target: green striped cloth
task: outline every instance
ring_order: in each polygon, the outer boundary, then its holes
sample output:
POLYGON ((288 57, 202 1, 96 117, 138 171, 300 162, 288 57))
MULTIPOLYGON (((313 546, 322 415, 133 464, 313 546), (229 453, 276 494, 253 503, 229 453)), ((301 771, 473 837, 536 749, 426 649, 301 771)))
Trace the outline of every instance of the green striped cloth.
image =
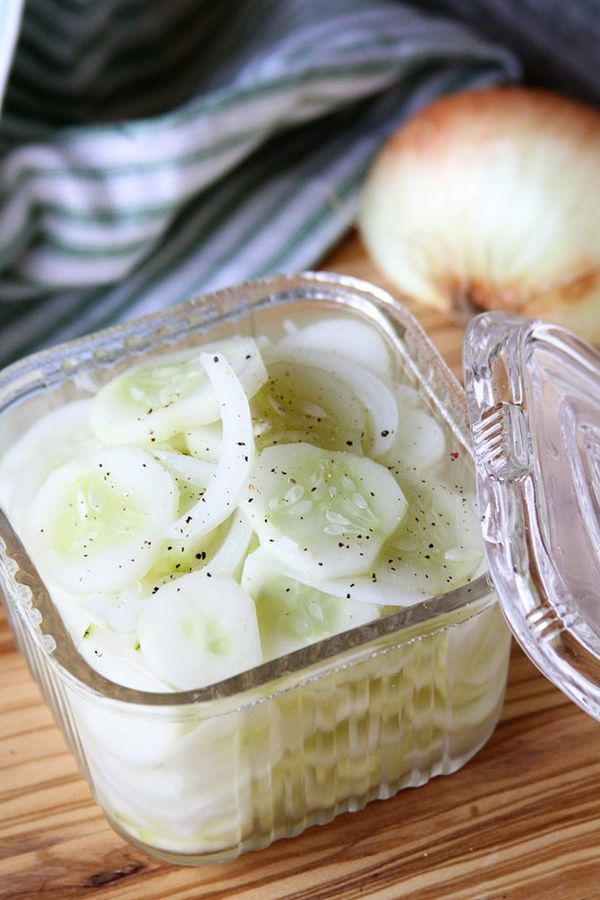
POLYGON ((231 4, 189 0, 27 0, 21 16, 21 1, 0 1, 1 57, 6 62, 20 21, 19 39, 6 85, 0 131, 0 362, 4 363, 44 345, 85 333, 124 318, 149 312, 201 292, 261 274, 302 269, 315 264, 352 223, 361 178, 375 150, 404 117, 437 95, 518 78, 519 66, 509 51, 478 38, 450 19, 429 16, 394 0, 242 0, 231 4))

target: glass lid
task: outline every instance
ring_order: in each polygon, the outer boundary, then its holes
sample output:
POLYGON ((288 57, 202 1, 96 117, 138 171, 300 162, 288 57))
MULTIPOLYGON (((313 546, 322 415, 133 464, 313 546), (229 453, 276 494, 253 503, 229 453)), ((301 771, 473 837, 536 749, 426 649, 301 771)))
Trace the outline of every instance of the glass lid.
POLYGON ((486 313, 473 320, 466 331, 463 359, 476 466, 483 535, 489 571, 513 634, 538 668, 584 710, 600 720, 600 353, 559 327, 499 313, 486 313))

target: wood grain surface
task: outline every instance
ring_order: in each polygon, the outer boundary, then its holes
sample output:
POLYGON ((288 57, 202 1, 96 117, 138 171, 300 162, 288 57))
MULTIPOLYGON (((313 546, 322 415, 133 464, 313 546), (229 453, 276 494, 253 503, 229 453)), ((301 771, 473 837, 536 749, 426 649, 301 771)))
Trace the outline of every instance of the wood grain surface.
MULTIPOLYGON (((15 650, 5 619, 0 612, 0 898, 24 900, 42 895, 49 900, 92 897, 149 900, 160 898, 247 898, 251 900, 323 900, 327 898, 526 898, 530 900, 589 900, 600 897, 600 728, 537 673, 519 650, 513 650, 506 701, 501 723, 487 746, 463 770, 382 802, 373 803, 360 813, 343 815, 325 827, 313 827, 297 838, 277 842, 268 849, 245 855, 234 863, 185 869, 160 862, 129 846, 109 828, 93 801, 22 660, 15 650)), ((417 315, 450 365, 459 373, 461 329, 433 311, 416 309, 417 315)), ((358 239, 351 235, 323 267, 388 286, 367 259, 358 239)))

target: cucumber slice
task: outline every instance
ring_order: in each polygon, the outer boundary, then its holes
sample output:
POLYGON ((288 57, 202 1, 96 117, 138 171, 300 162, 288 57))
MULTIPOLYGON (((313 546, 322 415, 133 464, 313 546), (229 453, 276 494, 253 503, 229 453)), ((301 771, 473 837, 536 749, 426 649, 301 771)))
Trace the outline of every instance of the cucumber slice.
MULTIPOLYGON (((264 547, 260 547, 251 554, 253 560, 260 561, 261 565, 281 577, 292 577, 306 587, 352 604, 360 604, 366 607, 364 614, 368 616, 367 621, 373 620, 384 606, 409 606, 422 601, 424 597, 422 590, 409 590, 400 582, 384 577, 380 567, 376 566, 366 575, 355 575, 343 577, 323 579, 305 571, 300 572, 292 569, 289 564, 273 556, 264 547), (375 612, 368 613, 368 607, 375 608, 375 612)), ((252 576, 254 565, 246 576, 247 581, 244 585, 249 592, 254 595, 252 576)))
POLYGON ((219 681, 259 664, 262 660, 259 635, 254 606, 248 594, 231 578, 224 576, 210 576, 209 572, 199 571, 182 577, 162 587, 148 600, 138 622, 138 634, 142 652, 153 672, 177 689, 194 689, 219 681))
POLYGON ((103 449, 53 470, 36 495, 26 515, 25 533, 35 561, 65 589, 78 595, 117 591, 145 574, 160 551, 161 537, 177 511, 178 491, 173 477, 147 453, 137 448, 114 447, 103 449))
MULTIPOLYGON (((104 616, 106 623, 115 633, 127 635, 135 633, 136 622, 143 608, 143 600, 138 597, 132 596, 117 596, 112 598, 112 603, 105 609, 104 616)), ((134 641, 133 645, 135 650, 136 641, 134 641)))
POLYGON ((246 558, 242 575, 242 585, 255 601, 262 648, 265 660, 272 659, 372 620, 378 617, 379 607, 350 602, 325 593, 279 573, 269 566, 266 555, 259 549, 246 558))
POLYGON ((99 448, 101 444, 93 435, 89 422, 91 400, 87 399, 70 403, 49 412, 36 422, 18 439, 0 460, 0 504, 5 510, 18 530, 22 528, 26 511, 35 495, 52 470, 79 455, 99 448))
POLYGON ((398 425, 398 410, 395 398, 388 385, 366 368, 359 366, 354 362, 331 352, 328 353, 301 348, 288 347, 280 349, 276 347, 265 351, 265 359, 269 368, 275 363, 297 364, 325 372, 347 385, 354 396, 360 400, 366 410, 370 426, 370 454, 377 457, 382 456, 392 447, 398 425))
MULTIPOLYGON (((131 368, 115 378, 99 391, 92 401, 91 419, 94 432, 105 443, 155 444, 197 426, 218 420, 220 416, 219 404, 208 380, 199 349, 192 349, 145 362, 131 368)), ((240 337, 213 343, 201 349, 206 353, 219 354, 226 358, 242 384, 247 395, 251 398, 267 379, 267 374, 255 341, 251 338, 240 337)))
MULTIPOLYGON (((400 526, 386 542, 375 570, 377 579, 391 581, 426 598, 449 591, 466 583, 475 577, 483 558, 481 535, 474 493, 454 491, 439 481, 423 481, 418 482, 402 481, 402 487, 408 502, 408 511, 400 526)), ((384 601, 395 606, 393 599, 384 601)))
POLYGON ((275 444, 294 443, 304 441, 329 450, 350 450, 362 456, 362 443, 367 424, 365 408, 357 399, 348 385, 328 372, 294 362, 275 362, 268 366, 269 380, 253 398, 251 404, 257 447, 262 448, 275 444))
POLYGON ((249 405, 244 390, 233 369, 221 354, 203 354, 199 358, 207 374, 220 407, 223 435, 221 454, 216 470, 204 493, 192 507, 167 530, 167 536, 187 541, 199 538, 223 522, 232 513, 247 482, 254 458, 254 439, 249 405))
POLYGON ((289 332, 278 344, 280 350, 297 349, 323 352, 327 354, 333 353, 355 362, 381 378, 390 380, 392 372, 390 352, 385 340, 374 326, 356 319, 337 317, 318 321, 289 332))
POLYGON ((369 459, 348 453, 322 450, 305 443, 298 443, 266 448, 258 457, 247 489, 241 500, 240 507, 270 554, 290 565, 295 572, 323 579, 362 573, 372 566, 385 540, 398 526, 406 510, 406 500, 394 477, 382 466, 369 459))
MULTIPOLYGON (((409 480, 401 482, 408 508, 398 528, 388 537, 373 564, 364 568, 363 572, 346 577, 330 575, 324 566, 317 569, 296 562, 299 558, 277 552, 278 542, 266 543, 252 555, 265 567, 273 570, 281 577, 289 576, 316 590, 355 603, 401 607, 410 606, 468 583, 480 573, 483 559, 479 522, 474 494, 465 489, 453 490, 439 481, 426 482, 423 478, 419 483, 409 480)), ((246 588, 255 594, 249 581, 246 588)))
POLYGON ((410 606, 468 583, 482 572, 483 554, 474 494, 455 492, 439 481, 428 483, 424 480, 418 483, 409 480, 401 482, 408 504, 408 510, 400 526, 385 543, 376 563, 367 574, 347 579, 333 579, 320 583, 320 587, 329 593, 361 603, 377 603, 392 607, 410 606))

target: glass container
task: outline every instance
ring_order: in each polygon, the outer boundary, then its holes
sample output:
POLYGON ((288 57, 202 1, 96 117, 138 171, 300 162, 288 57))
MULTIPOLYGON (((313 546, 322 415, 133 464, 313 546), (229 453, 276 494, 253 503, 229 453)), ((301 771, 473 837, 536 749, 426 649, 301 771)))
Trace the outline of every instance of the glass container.
MULTIPOLYGON (((39 575, 6 517, 0 512, 0 579, 8 616, 17 641, 95 797, 113 827, 135 845, 168 861, 186 864, 228 860, 365 805, 459 768, 483 746, 498 723, 505 687, 511 638, 486 574, 464 586, 268 662, 227 680, 190 692, 148 693, 117 685, 93 670, 77 651, 39 575)), ((0 455, 20 434, 46 411, 77 398, 142 358, 234 334, 261 335, 290 316, 300 320, 340 313, 371 322, 392 349, 406 382, 416 387, 429 408, 471 466, 464 393, 412 316, 384 292, 353 279, 323 274, 267 278, 219 292, 29 357, 0 373, 0 455)))

